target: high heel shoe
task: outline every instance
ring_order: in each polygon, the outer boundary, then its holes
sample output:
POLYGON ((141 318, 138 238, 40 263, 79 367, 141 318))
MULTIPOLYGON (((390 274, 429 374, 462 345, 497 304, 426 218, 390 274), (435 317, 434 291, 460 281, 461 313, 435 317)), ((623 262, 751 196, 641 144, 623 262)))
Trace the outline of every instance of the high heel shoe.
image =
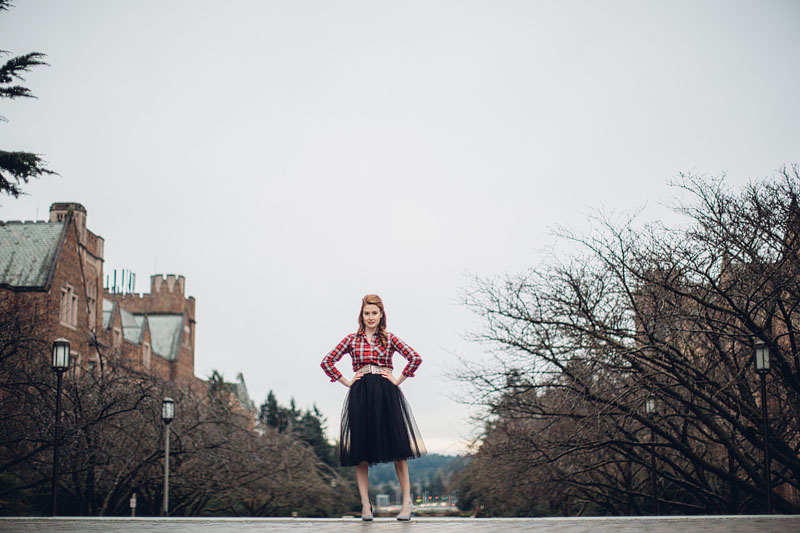
POLYGON ((371 502, 370 503, 370 513, 368 514, 362 514, 362 518, 361 516, 362 521, 372 521, 373 519, 373 508, 371 502))
POLYGON ((399 521, 410 521, 412 512, 409 508, 409 510, 407 513, 397 515, 396 519, 399 521))

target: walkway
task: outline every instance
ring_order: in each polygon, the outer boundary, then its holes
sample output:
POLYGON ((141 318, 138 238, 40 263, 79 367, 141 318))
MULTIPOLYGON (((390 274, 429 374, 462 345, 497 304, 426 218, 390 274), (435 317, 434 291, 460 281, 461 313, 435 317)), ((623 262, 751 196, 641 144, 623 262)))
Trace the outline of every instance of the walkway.
POLYGON ((389 532, 428 533, 526 532, 569 533, 588 532, 599 533, 652 532, 658 533, 687 532, 711 532, 726 533, 753 532, 776 533, 800 532, 800 516, 739 516, 735 517, 669 517, 647 518, 579 518, 485 519, 443 518, 417 518, 408 523, 400 523, 393 519, 377 519, 372 522, 362 522, 354 518, 336 519, 218 519, 196 518, 143 519, 119 518, 100 519, 88 518, 0 518, 0 531, 27 533, 50 531, 61 533, 83 532, 92 533, 128 532, 133 533, 193 533, 262 532, 273 533, 287 531, 301 533, 389 532))

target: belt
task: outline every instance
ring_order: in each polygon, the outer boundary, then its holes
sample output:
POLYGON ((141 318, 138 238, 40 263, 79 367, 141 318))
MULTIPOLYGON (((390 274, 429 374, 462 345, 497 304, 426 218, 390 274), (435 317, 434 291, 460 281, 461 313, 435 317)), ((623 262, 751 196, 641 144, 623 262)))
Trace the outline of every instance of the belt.
POLYGON ((388 370, 391 372, 392 368, 371 364, 360 367, 356 372, 362 374, 380 374, 382 370, 388 370))

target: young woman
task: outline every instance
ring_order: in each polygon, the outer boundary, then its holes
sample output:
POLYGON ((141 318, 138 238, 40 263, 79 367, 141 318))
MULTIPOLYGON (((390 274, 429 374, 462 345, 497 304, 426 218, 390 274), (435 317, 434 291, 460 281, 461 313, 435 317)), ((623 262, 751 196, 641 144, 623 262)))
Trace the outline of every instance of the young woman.
POLYGON ((342 410, 340 438, 340 461, 343 466, 355 466, 357 482, 362 504, 362 520, 372 520, 372 508, 368 494, 368 465, 393 461, 402 493, 402 508, 396 519, 406 521, 411 517, 411 496, 407 459, 419 457, 427 452, 409 406, 398 386, 408 377, 412 378, 422 359, 411 347, 386 330, 386 316, 382 300, 372 293, 363 297, 358 320, 359 328, 357 332, 346 337, 322 360, 321 366, 332 382, 337 381, 350 388, 342 410), (334 366, 346 353, 351 355, 354 374, 352 379, 346 379, 334 366), (409 361, 398 378, 393 375, 392 354, 398 352, 409 361))

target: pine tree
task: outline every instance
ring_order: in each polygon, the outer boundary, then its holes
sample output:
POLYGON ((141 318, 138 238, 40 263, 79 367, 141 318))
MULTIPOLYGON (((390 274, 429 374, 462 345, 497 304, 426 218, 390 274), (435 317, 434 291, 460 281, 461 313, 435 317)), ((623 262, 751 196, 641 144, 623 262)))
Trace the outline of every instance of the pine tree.
POLYGON ((288 417, 285 408, 280 407, 272 390, 270 390, 267 397, 266 401, 261 405, 260 409, 259 420, 265 425, 276 428, 280 432, 285 431, 288 426, 288 417))
MULTIPOLYGON (((45 163, 38 154, 29 152, 0 150, 0 192, 17 198, 22 193, 21 184, 28 183, 30 178, 39 177, 44 174, 57 174, 45 167, 45 163)), ((8 59, 0 68, 0 98, 14 99, 19 98, 36 98, 29 89, 14 82, 24 81, 23 74, 30 71, 35 66, 48 65, 44 61, 45 55, 39 52, 32 52, 8 59)), ((8 10, 12 5, 9 0, 0 0, 0 12, 8 10)), ((9 55, 8 51, 0 49, 0 55, 9 55)), ((7 122, 6 118, 0 115, 0 121, 7 122)))
POLYGON ((325 435, 325 419, 316 405, 305 411, 299 410, 293 397, 288 408, 279 404, 272 390, 270 390, 264 403, 260 406, 259 415, 259 420, 263 425, 276 428, 278 432, 282 433, 288 430, 301 440, 311 446, 317 456, 328 465, 334 466, 334 446, 329 443, 325 435))
POLYGON ((325 419, 315 404, 312 410, 306 410, 302 415, 296 427, 296 433, 301 439, 312 447, 319 458, 329 465, 333 465, 333 447, 328 441, 325 435, 325 419))

